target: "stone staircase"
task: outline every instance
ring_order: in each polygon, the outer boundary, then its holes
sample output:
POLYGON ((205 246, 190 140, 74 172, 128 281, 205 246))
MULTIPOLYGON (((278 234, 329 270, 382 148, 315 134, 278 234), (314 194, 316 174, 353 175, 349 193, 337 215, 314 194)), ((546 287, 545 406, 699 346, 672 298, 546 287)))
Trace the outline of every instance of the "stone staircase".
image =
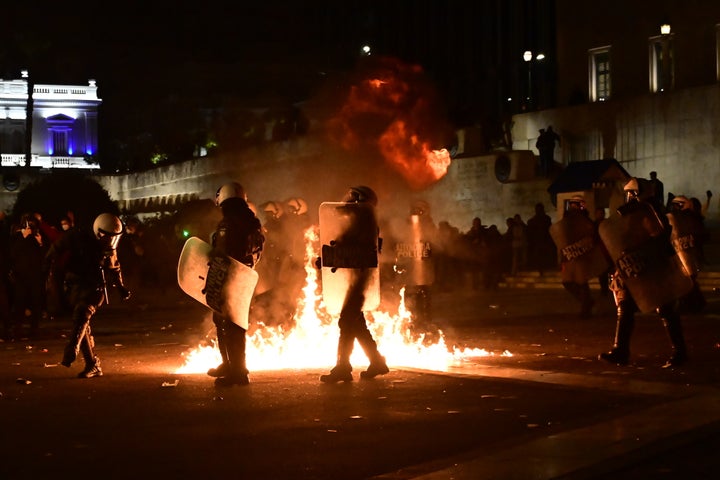
MULTIPOLYGON (((541 276, 538 271, 528 271, 526 272, 519 272, 516 276, 505 275, 504 279, 499 283, 500 287, 515 288, 558 289, 563 289, 559 271, 544 272, 541 276)), ((698 276, 698 281, 703 292, 720 292, 720 271, 714 270, 702 271, 698 276)), ((599 290, 599 284, 596 278, 590 281, 590 288, 594 290, 599 290)))

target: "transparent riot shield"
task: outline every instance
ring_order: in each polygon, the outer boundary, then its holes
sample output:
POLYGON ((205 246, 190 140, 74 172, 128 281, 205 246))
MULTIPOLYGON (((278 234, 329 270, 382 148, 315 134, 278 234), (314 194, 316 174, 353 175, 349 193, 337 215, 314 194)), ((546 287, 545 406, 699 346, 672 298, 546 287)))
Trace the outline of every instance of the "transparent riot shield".
POLYGON ((563 264, 562 281, 571 281, 579 283, 584 283, 606 271, 611 266, 595 233, 595 226, 590 219, 582 215, 571 214, 550 226, 550 234, 560 253, 563 264))
POLYGON ((629 209, 621 215, 613 215, 601 223, 599 229, 600 236, 615 264, 616 272, 623 279, 641 312, 648 313, 660 306, 677 299, 688 293, 692 288, 693 282, 686 273, 680 260, 665 237, 663 224, 654 209, 649 205, 642 203, 629 209))
POLYGON ((258 274, 251 268, 228 256, 209 256, 213 246, 196 237, 191 237, 186 242, 182 250, 178 263, 178 284, 183 291, 196 300, 214 311, 230 318, 232 322, 247 330, 250 305, 255 287, 258 281, 258 274))
POLYGON ((348 292, 359 291, 364 295, 362 311, 376 310, 380 303, 380 287, 378 263, 378 227, 373 206, 363 203, 325 202, 319 206, 319 223, 321 250, 321 274, 323 298, 327 311, 332 314, 339 314, 347 299, 348 292))
POLYGON ((423 228, 418 215, 410 215, 409 223, 400 233, 399 241, 394 246, 396 270, 403 275, 403 284, 408 285, 433 285, 435 277, 435 271, 431 240, 423 228))

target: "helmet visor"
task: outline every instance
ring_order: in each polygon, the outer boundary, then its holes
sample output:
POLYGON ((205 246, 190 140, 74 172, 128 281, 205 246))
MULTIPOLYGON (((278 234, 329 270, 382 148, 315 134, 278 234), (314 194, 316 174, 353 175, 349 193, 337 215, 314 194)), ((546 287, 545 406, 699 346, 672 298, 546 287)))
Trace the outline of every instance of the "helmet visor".
POLYGON ((102 229, 98 229, 97 236, 98 239, 103 246, 103 247, 108 248, 115 250, 119 243, 120 239, 122 235, 122 232, 116 233, 112 232, 108 232, 102 229))

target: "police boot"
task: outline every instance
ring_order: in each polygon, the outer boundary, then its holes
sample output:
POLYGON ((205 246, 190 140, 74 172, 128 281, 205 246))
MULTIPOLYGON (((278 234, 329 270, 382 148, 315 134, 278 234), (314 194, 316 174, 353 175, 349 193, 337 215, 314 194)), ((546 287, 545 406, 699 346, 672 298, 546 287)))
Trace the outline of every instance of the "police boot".
POLYGON ((73 330, 71 333, 68 343, 65 348, 61 365, 68 367, 75 361, 80 350, 80 348, 89 326, 90 316, 86 316, 75 320, 73 330))
POLYGON ((335 367, 332 368, 329 374, 321 375, 319 380, 324 383, 351 382, 353 381, 352 372, 352 367, 350 361, 350 357, 352 353, 355 339, 341 333, 338 343, 338 348, 337 361, 335 367))
POLYGON ((103 373, 100 367, 100 362, 98 358, 94 353, 94 339, 88 330, 81 343, 80 347, 85 363, 85 368, 78 374, 78 378, 90 378, 102 376, 103 373))
POLYGON ((374 378, 379 375, 384 375, 389 373, 389 369, 383 356, 378 354, 374 359, 372 359, 370 364, 366 370, 360 373, 360 378, 363 380, 370 380, 374 378))
POLYGON ((353 382, 352 371, 352 367, 350 363, 342 363, 338 362, 336 366, 332 368, 329 374, 325 374, 320 376, 320 381, 324 383, 353 382))
POLYGON ((246 345, 246 331, 241 327, 231 322, 226 323, 227 362, 226 375, 215 379, 215 385, 221 387, 227 387, 235 385, 249 385, 248 372, 246 365, 246 355, 245 351, 246 345))
POLYGON ((682 328, 680 318, 676 313, 672 312, 660 311, 661 317, 672 346, 672 353, 670 357, 663 366, 663 368, 669 368, 679 366, 683 364, 688 360, 687 351, 682 328))
POLYGON ((378 351, 376 342, 372 337, 368 329, 358 336, 358 341, 363 349, 364 352, 370 361, 368 369, 360 373, 360 378, 364 380, 369 380, 374 378, 379 375, 383 375, 389 373, 385 358, 378 351))
POLYGON ((618 312, 614 345, 611 351, 605 353, 601 353, 598 358, 605 361, 619 365, 627 365, 629 362, 629 349, 630 339, 634 326, 634 311, 632 306, 622 301, 618 306, 617 312, 618 312))
POLYGON ((211 368, 207 371, 207 375, 214 377, 222 377, 228 375, 228 366, 229 364, 227 350, 227 346, 225 330, 224 326, 221 325, 216 328, 217 332, 217 345, 221 356, 222 362, 216 367, 211 368))

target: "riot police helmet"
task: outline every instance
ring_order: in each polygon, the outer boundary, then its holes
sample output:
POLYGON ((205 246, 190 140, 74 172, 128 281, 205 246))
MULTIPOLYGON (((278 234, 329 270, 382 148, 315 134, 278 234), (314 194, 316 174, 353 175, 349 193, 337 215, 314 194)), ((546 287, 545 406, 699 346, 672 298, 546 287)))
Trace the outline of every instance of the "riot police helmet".
POLYGON ((649 181, 643 178, 633 177, 624 185, 625 203, 639 202, 649 200, 652 196, 652 189, 649 181))
POLYGON ((308 208, 307 204, 305 200, 299 197, 293 197, 285 202, 288 212, 293 215, 302 215, 308 212, 308 208))
POLYGON ((263 206, 263 211, 267 217, 265 218, 270 218, 276 220, 282 216, 284 212, 282 206, 278 202, 272 201, 267 201, 263 206))
POLYGON ((566 211, 573 210, 586 210, 586 201, 582 196, 578 195, 573 195, 566 203, 566 211))
POLYGON ((424 215, 430 215, 430 207, 429 203, 423 200, 417 200, 411 203, 410 214, 419 216, 424 215))
POLYGON ((670 211, 678 212, 684 210, 692 210, 693 208, 691 200, 688 197, 680 195, 682 196, 675 196, 672 200, 670 206, 670 211))
POLYGON ((225 184, 218 188, 215 198, 215 202, 216 206, 220 206, 224 201, 230 198, 240 198, 247 201, 247 196, 243 187, 237 182, 230 182, 225 184))
POLYGON ((368 203, 373 206, 377 206, 378 199, 376 194, 371 188, 367 186, 362 185, 360 186, 351 187, 345 196, 344 201, 350 203, 368 203))
POLYGON ((124 226, 120 218, 113 214, 109 213, 104 213, 97 216, 93 224, 93 230, 96 238, 107 248, 116 249, 124 230, 124 226))

